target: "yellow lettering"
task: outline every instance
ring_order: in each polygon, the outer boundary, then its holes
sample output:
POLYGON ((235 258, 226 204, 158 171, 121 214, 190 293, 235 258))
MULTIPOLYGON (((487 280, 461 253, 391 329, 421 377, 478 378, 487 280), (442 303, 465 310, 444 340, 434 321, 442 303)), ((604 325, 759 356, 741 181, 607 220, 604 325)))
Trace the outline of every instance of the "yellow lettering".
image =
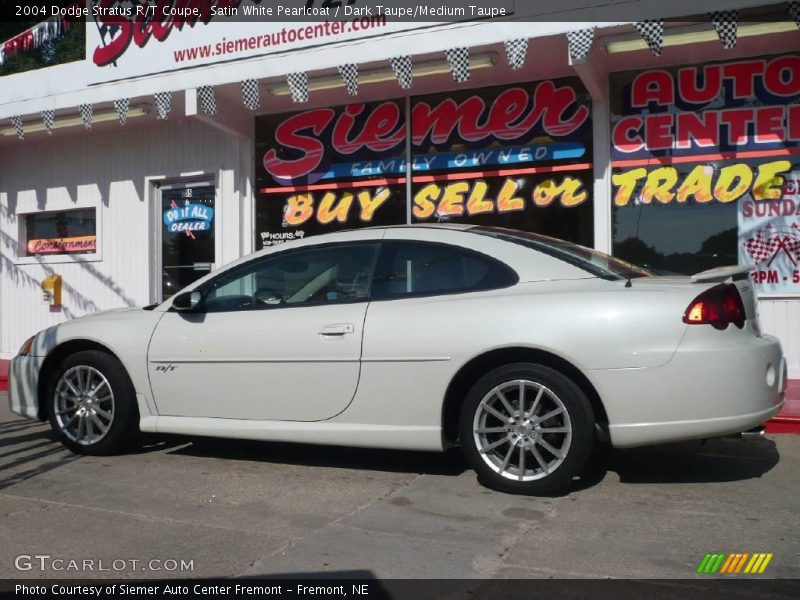
POLYGON ((383 188, 373 197, 368 190, 358 193, 358 198, 361 208, 360 219, 364 222, 371 222, 373 219, 375 211, 391 196, 391 192, 389 188, 383 188))
POLYGON ((713 199, 712 190, 712 177, 714 169, 707 165, 698 165, 692 170, 678 190, 677 199, 678 202, 685 203, 690 196, 694 196, 696 202, 701 203, 705 203, 709 202, 713 199))
POLYGON ((479 181, 474 184, 467 202, 467 211, 469 215, 483 214, 493 212, 494 208, 494 204, 490 200, 486 200, 485 198, 488 186, 484 181, 479 181))
POLYGON ((782 198, 782 188, 784 184, 784 178, 778 174, 791 170, 791 162, 783 160, 764 164, 759 166, 758 173, 753 189, 753 197, 756 201, 765 200, 776 200, 782 198))
POLYGON ((654 170, 648 174, 642 194, 642 202, 647 204, 651 203, 654 198, 663 204, 668 204, 674 199, 675 195, 672 191, 678 180, 678 174, 676 169, 672 167, 663 167, 654 170))
POLYGON ((714 194, 718 201, 725 203, 733 202, 739 199, 748 191, 753 180, 753 174, 749 165, 743 164, 737 164, 725 167, 722 169, 714 190, 714 194))
POLYGON ((464 195, 469 189, 469 184, 465 182, 458 182, 447 185, 444 190, 444 193, 437 210, 437 214, 441 216, 460 216, 464 214, 464 195))
POLYGON ((329 224, 335 220, 341 223, 345 223, 354 198, 352 193, 344 193, 341 200, 335 206, 336 198, 336 194, 332 192, 327 192, 320 203, 317 214, 317 220, 324 225, 329 224))
POLYGON ((436 203, 441 193, 441 187, 434 183, 425 186, 416 193, 414 200, 414 204, 412 211, 414 217, 421 220, 428 219, 433 215, 436 209, 436 203))
POLYGON ((517 211, 521 211, 525 209, 525 202, 524 198, 515 195, 518 190, 517 182, 512 179, 506 179, 504 182, 497 199, 497 204, 498 212, 501 213, 517 211))
POLYGON ((291 196, 287 200, 286 209, 284 219, 287 225, 292 226, 297 226, 302 224, 309 220, 314 215, 314 203, 312 194, 300 194, 291 196))
POLYGON ((618 187, 614 200, 615 206, 627 206, 639 180, 647 176, 647 171, 643 168, 633 169, 633 170, 613 175, 612 180, 613 184, 618 187))
POLYGON ((562 189, 561 202, 562 206, 569 208, 578 206, 585 202, 588 197, 587 193, 583 188, 582 181, 571 177, 565 177, 560 186, 561 191, 562 189))

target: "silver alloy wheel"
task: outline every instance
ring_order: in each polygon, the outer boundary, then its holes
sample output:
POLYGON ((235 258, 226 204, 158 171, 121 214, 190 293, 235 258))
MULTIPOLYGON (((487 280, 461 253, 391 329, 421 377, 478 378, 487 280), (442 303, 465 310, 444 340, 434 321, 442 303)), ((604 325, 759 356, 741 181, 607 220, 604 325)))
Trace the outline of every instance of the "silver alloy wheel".
POLYGON ((80 365, 69 369, 60 378, 55 389, 54 405, 56 420, 60 429, 69 440, 84 445, 91 445, 97 443, 108 433, 114 418, 114 396, 110 385, 104 375, 92 366, 80 365))
POLYGON ((490 390, 479 403, 473 421, 473 434, 475 443, 481 457, 491 469, 505 478, 524 482, 540 479, 555 471, 564 461, 570 448, 572 437, 572 427, 566 407, 556 394, 542 384, 533 381, 517 379, 503 383, 490 390))

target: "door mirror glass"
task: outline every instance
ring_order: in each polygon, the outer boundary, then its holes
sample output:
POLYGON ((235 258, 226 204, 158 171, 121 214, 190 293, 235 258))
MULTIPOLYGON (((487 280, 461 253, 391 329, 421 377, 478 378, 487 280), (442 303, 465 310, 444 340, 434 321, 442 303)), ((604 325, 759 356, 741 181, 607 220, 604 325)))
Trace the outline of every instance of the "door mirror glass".
POLYGON ((195 310, 200 305, 202 298, 200 291, 191 291, 189 292, 185 292, 177 295, 173 301, 172 306, 175 310, 182 311, 188 311, 195 310))

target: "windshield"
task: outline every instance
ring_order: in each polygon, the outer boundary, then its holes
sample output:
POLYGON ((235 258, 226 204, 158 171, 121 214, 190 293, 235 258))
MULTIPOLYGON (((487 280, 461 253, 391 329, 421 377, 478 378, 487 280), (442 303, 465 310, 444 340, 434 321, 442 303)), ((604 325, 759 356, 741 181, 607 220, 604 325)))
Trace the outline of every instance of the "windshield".
POLYGON ((650 272, 640 267, 590 248, 555 238, 538 234, 496 227, 477 227, 469 230, 473 233, 493 237, 525 246, 566 262, 584 270, 598 277, 609 280, 618 280, 653 276, 650 272))

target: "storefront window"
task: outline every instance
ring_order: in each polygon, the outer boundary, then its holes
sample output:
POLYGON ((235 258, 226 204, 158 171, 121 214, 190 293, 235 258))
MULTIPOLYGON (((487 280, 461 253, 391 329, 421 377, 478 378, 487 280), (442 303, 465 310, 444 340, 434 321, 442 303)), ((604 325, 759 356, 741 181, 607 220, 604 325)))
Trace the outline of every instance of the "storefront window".
POLYGON ((612 75, 613 120, 612 125, 614 254, 657 271, 690 274, 718 266, 737 264, 754 266, 753 278, 761 294, 800 294, 800 67, 800 56, 782 56, 612 75))
POLYGON ((261 248, 304 236, 363 226, 379 226, 419 222, 462 222, 509 227, 544 233, 588 245, 593 243, 591 112, 588 95, 577 79, 536 82, 411 98, 410 137, 406 127, 405 100, 353 104, 342 107, 313 109, 297 113, 256 118, 256 166, 258 193, 256 205, 256 248, 261 248), (407 176, 412 173, 411 194, 409 198, 407 176))
POLYGON ((70 254, 94 254, 97 250, 96 223, 96 208, 58 211, 51 211, 28 214, 24 216, 25 237, 26 243, 21 253, 24 256, 57 255, 70 254))
POLYGON ((414 98, 412 113, 413 188, 412 211, 414 222, 464 222, 505 227, 540 233, 590 246, 593 242, 592 173, 592 133, 588 95, 576 79, 530 83, 414 98))
POLYGON ((256 166, 258 193, 256 204, 256 249, 311 235, 369 225, 381 226, 406 223, 406 186, 405 167, 406 118, 403 100, 366 104, 360 103, 341 107, 314 109, 298 113, 264 116, 256 119, 256 166))

